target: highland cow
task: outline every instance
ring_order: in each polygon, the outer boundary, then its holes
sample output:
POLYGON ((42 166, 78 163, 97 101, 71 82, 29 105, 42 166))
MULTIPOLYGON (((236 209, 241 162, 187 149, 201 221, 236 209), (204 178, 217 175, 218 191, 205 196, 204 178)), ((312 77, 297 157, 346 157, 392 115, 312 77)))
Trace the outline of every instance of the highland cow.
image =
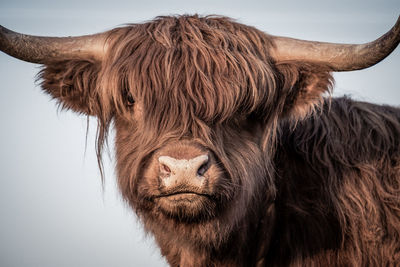
POLYGON ((393 266, 400 261, 400 109, 329 96, 333 85, 332 72, 364 69, 378 63, 395 49, 400 40, 400 21, 386 34, 375 41, 363 45, 323 43, 273 36, 225 17, 209 16, 185 16, 159 17, 147 23, 129 25, 99 34, 77 37, 38 37, 20 34, 0 27, 0 50, 22 60, 44 65, 39 75, 44 91, 56 99, 63 107, 98 119, 97 154, 101 163, 101 153, 111 124, 116 130, 117 177, 122 195, 143 222, 145 229, 153 234, 170 266, 393 266))

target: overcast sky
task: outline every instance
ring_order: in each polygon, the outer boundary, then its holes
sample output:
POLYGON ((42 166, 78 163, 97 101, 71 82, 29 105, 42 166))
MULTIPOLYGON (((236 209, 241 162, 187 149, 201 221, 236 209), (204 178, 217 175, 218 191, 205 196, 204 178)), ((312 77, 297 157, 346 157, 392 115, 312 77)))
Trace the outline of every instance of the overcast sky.
MULTIPOLYGON (((106 157, 106 180, 104 192, 102 188, 94 152, 95 121, 91 122, 85 153, 86 118, 69 112, 57 112, 56 104, 35 85, 35 75, 39 69, 37 65, 26 63, 0 53, 0 121, 0 266, 75 266, 79 267, 102 266, 166 266, 165 261, 161 259, 158 249, 150 237, 146 237, 131 210, 123 203, 115 186, 111 145, 111 161, 106 157)), ((400 0, 372 1, 361 0, 311 1, 236 1, 201 0, 193 1, 92 1, 72 0, 60 2, 52 0, 1 0, 0 5, 0 24, 13 30, 30 34, 59 36, 89 34, 106 30, 125 23, 146 21, 160 15, 192 13, 226 15, 270 33, 298 38, 323 41, 360 43, 374 40, 392 27, 400 13, 400 0)), ((363 71, 335 74, 336 82, 335 95, 351 94, 356 99, 400 106, 399 76, 400 72, 400 48, 387 58, 376 66, 363 71)))

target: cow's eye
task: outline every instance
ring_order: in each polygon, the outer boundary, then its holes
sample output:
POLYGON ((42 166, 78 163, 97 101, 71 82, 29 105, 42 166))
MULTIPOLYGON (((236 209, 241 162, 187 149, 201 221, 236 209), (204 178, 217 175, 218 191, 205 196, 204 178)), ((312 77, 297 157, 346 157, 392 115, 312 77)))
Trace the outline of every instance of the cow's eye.
POLYGON ((135 101, 132 95, 129 91, 126 91, 126 97, 127 105, 129 106, 133 106, 135 102, 135 101))

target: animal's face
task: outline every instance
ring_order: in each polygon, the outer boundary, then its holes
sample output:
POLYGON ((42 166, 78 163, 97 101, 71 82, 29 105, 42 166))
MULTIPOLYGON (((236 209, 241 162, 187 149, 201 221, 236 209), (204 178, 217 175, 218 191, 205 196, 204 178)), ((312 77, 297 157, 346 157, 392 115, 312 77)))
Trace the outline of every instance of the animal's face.
MULTIPOLYGON (((189 112, 190 108, 187 88, 179 88, 179 102, 172 96, 164 98, 149 88, 144 98, 132 91, 135 102, 128 102, 125 111, 115 115, 117 171, 120 188, 125 198, 144 220, 146 228, 155 231, 169 232, 171 227, 175 228, 177 224, 188 227, 180 230, 183 240, 190 234, 199 242, 208 242, 212 240, 219 242, 225 238, 227 232, 222 229, 218 232, 211 231, 216 225, 225 226, 236 223, 245 217, 251 202, 260 195, 260 191, 269 193, 272 200, 275 190, 271 177, 267 173, 270 163, 269 153, 262 149, 268 127, 263 118, 253 114, 233 113, 224 120, 214 123, 207 121, 207 118, 189 112), (193 225, 202 227, 204 233, 200 235, 188 230, 193 225)), ((202 87, 198 87, 199 96, 198 101, 206 103, 207 99, 202 96, 202 87)), ((165 88, 165 92, 169 92, 177 88, 165 88)))
MULTIPOLYGON (((130 112, 123 117, 116 117, 116 140, 118 172, 120 184, 124 194, 135 208, 142 212, 149 212, 156 216, 160 216, 159 211, 168 218, 181 221, 200 221, 212 219, 227 209, 230 203, 242 202, 244 206, 249 200, 258 186, 266 184, 266 155, 261 148, 262 134, 262 122, 253 118, 245 117, 213 125, 206 123, 199 118, 193 117, 184 118, 190 121, 190 125, 185 129, 183 115, 173 119, 165 111, 167 118, 147 116, 153 111, 143 105, 142 101, 137 101, 131 108, 130 112), (152 118, 161 121, 171 119, 175 123, 172 128, 160 129, 160 125, 151 123, 152 118)), ((167 111, 172 102, 166 100, 156 104, 157 108, 167 111)))

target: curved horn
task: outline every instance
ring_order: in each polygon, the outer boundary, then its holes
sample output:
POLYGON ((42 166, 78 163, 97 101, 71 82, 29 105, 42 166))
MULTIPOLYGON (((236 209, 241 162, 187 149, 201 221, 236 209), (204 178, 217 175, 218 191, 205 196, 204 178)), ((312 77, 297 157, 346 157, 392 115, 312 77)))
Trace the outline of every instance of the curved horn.
POLYGON ((27 35, 14 32, 4 27, 0 26, 0 50, 12 56, 25 61, 33 63, 45 63, 53 59, 58 59, 78 57, 83 58, 87 57, 101 59, 106 49, 106 37, 104 33, 74 37, 44 37, 27 35))
POLYGON ((271 52, 272 57, 277 61, 288 60, 301 60, 327 64, 335 71, 347 71, 358 70, 370 67, 384 59, 387 56, 396 48, 400 41, 400 16, 391 30, 373 42, 362 44, 342 44, 307 41, 284 37, 273 36, 274 46, 271 52))

